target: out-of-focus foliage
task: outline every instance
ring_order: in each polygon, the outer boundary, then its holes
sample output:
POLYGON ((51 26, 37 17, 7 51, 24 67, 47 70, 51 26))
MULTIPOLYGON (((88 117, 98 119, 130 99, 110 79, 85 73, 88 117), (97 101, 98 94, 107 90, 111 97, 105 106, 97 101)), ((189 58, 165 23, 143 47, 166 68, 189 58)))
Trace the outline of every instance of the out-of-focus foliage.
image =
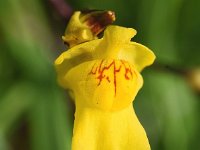
POLYGON ((200 21, 199 17, 200 11, 200 0, 194 0, 123 0, 71 0, 67 1, 61 0, 1 0, 0 3, 0 150, 61 150, 70 149, 71 138, 72 134, 74 106, 64 91, 57 86, 55 73, 53 65, 54 60, 65 48, 61 42, 61 36, 63 35, 71 9, 75 10, 90 9, 108 9, 116 12, 117 20, 115 24, 135 28, 138 32, 134 40, 146 45, 154 51, 157 57, 156 64, 143 72, 144 78, 144 86, 139 93, 134 103, 138 116, 146 130, 153 150, 183 150, 200 149, 199 137, 200 129, 199 109, 200 103, 199 93, 200 89, 192 89, 187 75, 194 69, 200 68, 200 52, 199 48, 200 30, 200 21), (62 15, 66 13, 66 18, 62 15))

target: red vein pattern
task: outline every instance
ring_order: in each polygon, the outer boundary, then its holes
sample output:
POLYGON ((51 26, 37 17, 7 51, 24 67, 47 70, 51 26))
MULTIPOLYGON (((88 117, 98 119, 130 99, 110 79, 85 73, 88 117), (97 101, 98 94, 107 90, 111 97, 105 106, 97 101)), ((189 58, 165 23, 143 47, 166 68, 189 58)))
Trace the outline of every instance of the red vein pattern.
POLYGON ((104 79, 109 83, 111 82, 111 81, 108 75, 105 75, 105 71, 107 71, 113 69, 113 76, 114 92, 116 97, 117 88, 116 90, 117 84, 117 78, 116 74, 120 72, 122 69, 123 67, 125 71, 124 76, 126 80, 130 80, 133 79, 133 72, 132 72, 130 64, 123 60, 120 61, 121 64, 117 68, 116 63, 114 59, 110 64, 104 64, 105 60, 101 60, 101 62, 99 64, 95 63, 92 68, 90 72, 89 71, 88 75, 95 75, 98 80, 98 82, 97 86, 99 86, 104 79))

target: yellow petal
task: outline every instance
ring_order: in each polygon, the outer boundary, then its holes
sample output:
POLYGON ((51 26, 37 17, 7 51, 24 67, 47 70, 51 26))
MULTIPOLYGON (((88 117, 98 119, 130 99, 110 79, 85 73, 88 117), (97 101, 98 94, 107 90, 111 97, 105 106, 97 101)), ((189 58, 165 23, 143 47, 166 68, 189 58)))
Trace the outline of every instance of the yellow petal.
POLYGON ((58 74, 58 82, 65 88, 70 89, 75 99, 76 109, 72 145, 72 150, 95 150, 99 149, 106 150, 125 150, 129 149, 138 150, 149 150, 150 148, 146 134, 137 117, 132 106, 132 102, 140 88, 142 87, 143 81, 142 77, 139 72, 145 67, 153 63, 155 56, 148 48, 140 44, 130 41, 131 39, 136 33, 134 29, 115 26, 109 26, 105 31, 102 39, 94 40, 75 46, 59 56, 55 62, 56 69, 58 74))
POLYGON ((132 42, 130 41, 132 37, 136 34, 136 30, 135 30, 131 28, 126 28, 118 26, 116 26, 110 25, 112 26, 108 26, 104 33, 104 36, 102 40, 96 49, 94 53, 95 57, 100 59, 104 59, 109 58, 125 60, 133 64, 139 72, 145 67, 150 65, 154 62, 155 58, 155 56, 153 52, 149 49, 141 44, 135 43, 137 42, 132 42))
POLYGON ((95 40, 88 42, 75 46, 72 48, 62 53, 55 61, 55 67, 57 72, 57 76, 58 82, 62 87, 67 88, 68 88, 68 86, 64 78, 68 71, 77 65, 78 65, 86 61, 89 61, 93 59, 93 58, 92 54, 95 49, 100 41, 101 40, 95 40))
POLYGON ((144 130, 137 118, 131 104, 129 107, 120 111, 110 112, 101 111, 97 109, 87 108, 84 109, 79 106, 76 107, 75 120, 72 143, 72 150, 129 150, 150 150, 149 143, 144 130))
POLYGON ((134 66, 124 60, 102 59, 100 60, 89 61, 76 66, 71 69, 64 77, 65 83, 67 83, 69 89, 73 90, 75 97, 79 97, 81 95, 82 99, 86 100, 83 105, 89 106, 107 111, 113 111, 120 110, 130 105, 134 99, 137 93, 142 86, 143 80, 141 76, 138 71, 134 67, 134 66))
POLYGON ((72 150, 95 150, 99 149, 106 150, 113 150, 117 149, 122 150, 130 149, 137 150, 149 150, 150 148, 146 134, 143 128, 139 122, 135 114, 132 106, 132 102, 135 96, 142 85, 142 77, 132 65, 127 62, 119 60, 108 59, 106 60, 97 60, 85 62, 78 65, 70 70, 65 77, 67 81, 69 88, 73 90, 75 98, 76 109, 72 145, 72 150))
POLYGON ((132 63, 139 72, 145 67, 152 64, 155 59, 155 56, 151 50, 150 50, 146 47, 140 44, 133 42, 129 41, 136 33, 135 29, 121 27, 117 26, 109 26, 105 31, 104 37, 102 39, 94 40, 75 46, 67 51, 63 53, 56 59, 55 64, 58 75, 58 80, 61 86, 67 88, 66 85, 65 81, 63 79, 64 75, 73 67, 83 62, 98 59, 104 59, 109 58, 125 60, 129 62, 130 63, 132 63))
POLYGON ((139 72, 141 72, 145 67, 150 65, 153 64, 154 60, 155 60, 155 56, 153 52, 149 49, 143 45, 135 42, 132 42, 124 46, 124 51, 122 51, 119 53, 119 57, 120 59, 124 59, 128 61, 134 65, 139 72))
POLYGON ((118 26, 117 26, 112 25, 108 26, 104 32, 104 35, 101 42, 99 44, 94 52, 94 56, 95 58, 104 59, 108 58, 119 59, 119 53, 123 51, 124 51, 124 46, 131 43, 130 42, 131 38, 136 34, 136 30, 135 30, 131 28, 126 28, 118 26))

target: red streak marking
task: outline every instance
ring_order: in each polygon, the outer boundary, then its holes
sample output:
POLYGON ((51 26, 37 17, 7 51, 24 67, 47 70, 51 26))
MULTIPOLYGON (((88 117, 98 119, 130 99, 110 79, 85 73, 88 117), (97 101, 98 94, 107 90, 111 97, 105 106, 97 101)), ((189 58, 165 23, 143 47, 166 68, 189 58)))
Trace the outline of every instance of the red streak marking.
POLYGON ((105 77, 104 72, 105 70, 109 70, 110 69, 113 64, 114 66, 114 62, 115 63, 113 59, 112 63, 107 66, 103 66, 103 69, 102 66, 104 60, 102 60, 100 64, 98 72, 99 74, 97 78, 98 79, 99 79, 98 87, 100 85, 102 81, 105 77))
POLYGON ((90 72, 88 73, 91 74, 95 75, 97 71, 98 67, 96 67, 96 68, 95 67, 96 64, 97 63, 95 63, 92 68, 90 72), (94 70, 94 69, 94 68, 96 69, 94 70))
MULTIPOLYGON (((128 63, 130 70, 129 69, 132 79, 133 77, 133 75, 130 64, 128 63)), ((135 71, 134 72, 135 74, 135 71)))
POLYGON ((133 77, 133 75, 130 64, 128 62, 129 67, 126 66, 125 61, 121 60, 121 62, 123 65, 125 69, 125 74, 124 74, 126 79, 129 80, 130 80, 129 73, 132 79, 133 77))
POLYGON ((120 64, 120 66, 117 70, 116 67, 115 61, 113 61, 114 63, 114 73, 113 71, 114 75, 114 80, 115 94, 116 97, 116 88, 117 84, 116 79, 116 73, 119 72, 120 72, 121 66, 120 64))
POLYGON ((101 68, 104 61, 105 60, 101 60, 101 61, 98 72, 101 72, 101 68))
POLYGON ((123 64, 124 70, 125 68, 125 72, 124 76, 126 80, 130 80, 130 77, 132 80, 133 76, 133 75, 130 64, 125 61, 121 60, 122 65, 119 66, 119 68, 116 68, 116 63, 114 59, 108 66, 103 65, 104 61, 105 60, 101 60, 100 64, 98 65, 94 64, 90 72, 89 71, 89 76, 90 74, 95 75, 97 75, 96 79, 100 80, 99 81, 97 85, 98 86, 100 85, 104 78, 105 79, 110 83, 111 82, 109 76, 108 76, 104 74, 106 70, 112 69, 111 68, 113 65, 113 74, 114 78, 113 80, 115 96, 116 96, 117 88, 117 82, 116 75, 121 69, 123 64), (128 66, 125 65, 128 64, 128 66))

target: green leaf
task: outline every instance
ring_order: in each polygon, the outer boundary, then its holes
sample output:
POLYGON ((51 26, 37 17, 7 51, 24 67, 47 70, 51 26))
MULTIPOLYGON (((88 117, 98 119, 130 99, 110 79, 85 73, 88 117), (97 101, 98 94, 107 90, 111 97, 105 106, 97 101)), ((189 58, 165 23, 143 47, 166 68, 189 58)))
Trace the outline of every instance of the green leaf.
POLYGON ((9 147, 4 134, 0 131, 0 150, 9 150, 9 147))
POLYGON ((157 149, 178 150, 176 149, 186 150, 190 149, 193 141, 195 137, 197 130, 197 126, 198 121, 197 116, 197 98, 184 79, 184 78, 178 76, 167 72, 155 72, 147 72, 146 76, 144 76, 144 87, 138 96, 136 100, 136 109, 139 116, 142 120, 149 136, 150 142, 152 145, 152 149, 157 149))
POLYGON ((8 133, 10 129, 16 122, 21 116, 24 113, 29 109, 35 98, 36 90, 35 90, 33 85, 27 82, 19 82, 17 85, 17 83, 8 91, 7 92, 4 97, 3 96, 0 102, 0 130, 5 133, 8 133))
POLYGON ((157 61, 168 64, 176 65, 180 63, 180 58, 177 52, 177 45, 175 37, 176 35, 177 20, 183 0, 167 0, 169 1, 161 0, 157 1, 153 0, 148 2, 144 0, 143 1, 139 7, 140 7, 139 20, 139 26, 144 27, 140 29, 142 33, 144 29, 146 31, 143 35, 143 40, 145 40, 149 46, 155 53, 157 57, 157 61))
POLYGON ((187 67, 195 67, 193 66, 199 67, 200 63, 200 59, 199 58, 200 55, 199 46, 200 45, 196 43, 199 43, 200 35, 200 27, 199 29, 200 23, 199 17, 200 11, 200 1, 198 0, 192 0, 188 1, 184 1, 183 6, 181 9, 179 16, 177 27, 176 39, 178 46, 178 52, 180 59, 181 57, 181 62, 182 66, 187 67))
POLYGON ((71 121, 68 115, 70 115, 69 114, 66 107, 70 107, 71 106, 66 106, 64 101, 65 101, 61 93, 55 88, 50 88, 46 89, 43 89, 42 92, 43 94, 40 95, 37 100, 38 102, 30 111, 29 121, 30 121, 31 144, 32 150, 55 150, 71 149, 72 126, 72 119, 71 121))

